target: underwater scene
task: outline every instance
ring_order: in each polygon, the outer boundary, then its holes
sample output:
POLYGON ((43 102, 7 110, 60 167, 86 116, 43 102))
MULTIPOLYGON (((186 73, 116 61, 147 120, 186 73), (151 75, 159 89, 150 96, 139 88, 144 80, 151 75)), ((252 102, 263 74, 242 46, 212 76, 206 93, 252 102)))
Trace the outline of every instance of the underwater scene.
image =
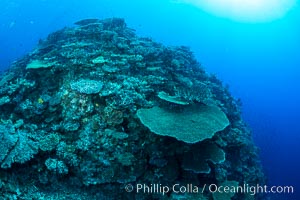
POLYGON ((172 0, 0 0, 0 200, 132 200, 300 200, 300 146, 300 54, 300 8, 296 0, 172 0))

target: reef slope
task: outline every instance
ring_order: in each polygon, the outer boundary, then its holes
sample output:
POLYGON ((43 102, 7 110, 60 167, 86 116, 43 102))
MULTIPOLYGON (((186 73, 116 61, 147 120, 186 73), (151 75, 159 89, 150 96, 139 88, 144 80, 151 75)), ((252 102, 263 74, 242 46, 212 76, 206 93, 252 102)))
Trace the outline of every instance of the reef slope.
POLYGON ((150 39, 137 36, 133 30, 127 27, 123 19, 113 18, 101 20, 90 19, 77 22, 76 26, 60 30, 49 35, 45 40, 41 40, 36 48, 23 58, 15 62, 9 70, 0 75, 0 199, 94 199, 223 199, 246 199, 250 196, 242 194, 212 194, 205 190, 203 194, 181 193, 177 194, 171 191, 164 195, 155 192, 137 193, 135 187, 137 183, 171 186, 177 183, 183 186, 190 184, 202 188, 205 184, 230 185, 247 184, 252 185, 263 184, 264 179, 259 162, 256 148, 253 144, 250 132, 241 118, 239 102, 232 97, 229 92, 215 76, 208 74, 196 60, 189 48, 181 46, 177 47, 165 46, 150 39), (127 193, 124 187, 128 184, 132 184, 134 191, 127 193))

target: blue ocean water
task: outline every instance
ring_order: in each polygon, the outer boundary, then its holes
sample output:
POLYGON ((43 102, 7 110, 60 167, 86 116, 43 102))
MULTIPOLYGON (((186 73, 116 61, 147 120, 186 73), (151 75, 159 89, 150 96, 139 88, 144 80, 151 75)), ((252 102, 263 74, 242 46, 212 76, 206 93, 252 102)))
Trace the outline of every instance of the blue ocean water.
POLYGON ((15 60, 30 51, 38 43, 39 39, 44 38, 50 33, 65 26, 71 26, 73 22, 87 18, 123 17, 131 28, 136 29, 139 35, 148 36, 167 45, 183 45, 190 46, 198 59, 208 71, 214 73, 229 86, 234 96, 241 99, 243 103, 243 116, 252 130, 255 142, 260 149, 261 160, 268 179, 268 186, 294 186, 294 194, 270 195, 271 199, 300 199, 300 171, 300 148, 298 143, 300 139, 300 54, 300 30, 299 26, 300 14, 300 7, 296 6, 282 18, 271 22, 259 23, 252 23, 238 22, 215 16, 191 5, 165 0, 87 0, 83 1, 77 0, 1 0, 0 5, 0 68, 5 69, 15 60))

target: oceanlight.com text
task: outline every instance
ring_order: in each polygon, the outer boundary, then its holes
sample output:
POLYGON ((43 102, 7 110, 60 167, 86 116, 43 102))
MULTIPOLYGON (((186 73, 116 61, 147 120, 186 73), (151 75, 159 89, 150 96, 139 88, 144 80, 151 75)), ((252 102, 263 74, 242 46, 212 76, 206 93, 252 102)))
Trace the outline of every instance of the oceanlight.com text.
POLYGON ((272 186, 262 185, 262 186, 258 184, 253 186, 254 185, 245 184, 237 186, 229 185, 206 184, 200 186, 192 184, 181 185, 179 184, 170 185, 154 184, 145 184, 139 183, 135 185, 129 184, 125 185, 125 192, 132 192, 148 194, 158 194, 165 195, 170 192, 183 194, 186 193, 202 193, 206 192, 213 193, 229 193, 238 194, 236 193, 254 195, 263 193, 267 194, 271 193, 272 194, 290 194, 294 193, 294 186, 272 186))
POLYGON ((292 186, 270 186, 264 185, 262 186, 258 184, 254 186, 251 186, 247 184, 245 184, 238 186, 219 186, 215 184, 206 185, 205 183, 204 188, 208 187, 208 191, 211 193, 216 193, 214 192, 223 193, 246 193, 251 195, 255 195, 260 193, 264 193, 266 194, 270 193, 275 194, 292 194, 294 191, 294 187, 292 186))

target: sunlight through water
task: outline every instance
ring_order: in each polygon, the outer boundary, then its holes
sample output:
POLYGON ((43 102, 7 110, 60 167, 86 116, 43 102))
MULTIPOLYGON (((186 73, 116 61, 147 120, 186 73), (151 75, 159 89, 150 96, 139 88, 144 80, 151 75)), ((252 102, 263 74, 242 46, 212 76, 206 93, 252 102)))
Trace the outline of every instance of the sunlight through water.
POLYGON ((190 4, 196 6, 205 11, 220 17, 228 18, 235 21, 250 22, 266 22, 275 20, 281 18, 296 4, 296 0, 178 0, 181 2, 190 4))

